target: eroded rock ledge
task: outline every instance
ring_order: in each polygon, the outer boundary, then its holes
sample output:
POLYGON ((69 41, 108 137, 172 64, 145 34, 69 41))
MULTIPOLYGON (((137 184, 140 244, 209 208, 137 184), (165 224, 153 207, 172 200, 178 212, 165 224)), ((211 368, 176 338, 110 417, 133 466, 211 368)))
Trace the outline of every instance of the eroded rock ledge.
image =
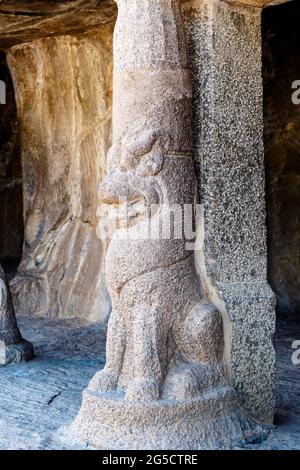
POLYGON ((9 0, 0 1, 0 49, 7 49, 16 44, 24 42, 28 42, 42 37, 70 33, 79 33, 115 21, 117 10, 116 3, 112 0, 83 0, 65 1, 9 0))

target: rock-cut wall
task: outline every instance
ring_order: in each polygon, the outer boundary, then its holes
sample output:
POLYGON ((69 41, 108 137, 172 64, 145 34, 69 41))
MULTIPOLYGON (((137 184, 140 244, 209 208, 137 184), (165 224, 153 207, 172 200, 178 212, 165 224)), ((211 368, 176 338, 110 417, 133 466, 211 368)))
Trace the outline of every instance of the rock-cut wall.
POLYGON ((109 313, 110 306, 103 281, 102 267, 105 248, 96 233, 99 183, 105 172, 105 160, 111 137, 112 67, 112 25, 107 25, 76 36, 69 35, 41 38, 29 43, 15 46, 8 51, 7 59, 14 84, 20 129, 24 206, 24 243, 22 259, 17 274, 11 285, 14 300, 17 311, 42 315, 63 317, 78 316, 91 320, 99 320, 109 313))

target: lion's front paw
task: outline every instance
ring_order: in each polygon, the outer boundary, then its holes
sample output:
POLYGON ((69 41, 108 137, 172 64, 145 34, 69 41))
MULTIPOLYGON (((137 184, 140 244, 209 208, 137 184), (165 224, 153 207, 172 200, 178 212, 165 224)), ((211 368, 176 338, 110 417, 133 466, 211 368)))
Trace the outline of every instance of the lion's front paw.
POLYGON ((132 384, 128 386, 126 393, 126 400, 135 401, 157 401, 160 397, 160 392, 161 386, 160 382, 155 380, 149 379, 142 380, 135 380, 132 384))
POLYGON ((88 388, 89 390, 99 392, 97 393, 102 393, 111 391, 116 389, 117 387, 118 380, 116 376, 115 375, 105 371, 106 370, 102 370, 102 371, 96 373, 95 375, 90 382, 88 388))

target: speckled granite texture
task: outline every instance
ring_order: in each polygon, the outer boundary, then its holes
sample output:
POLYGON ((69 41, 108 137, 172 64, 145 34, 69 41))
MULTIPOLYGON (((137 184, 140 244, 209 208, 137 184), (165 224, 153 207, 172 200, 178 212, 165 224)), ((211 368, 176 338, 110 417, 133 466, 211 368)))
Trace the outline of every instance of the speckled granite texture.
POLYGON ((184 3, 184 14, 193 83, 194 111, 194 153, 199 186, 199 196, 203 209, 203 243, 197 257, 201 279, 210 297, 222 311, 224 320, 226 360, 232 383, 237 391, 241 402, 253 417, 266 422, 272 422, 274 409, 275 355, 272 341, 275 327, 275 298, 267 282, 266 218, 264 192, 263 109, 261 64, 261 28, 260 9, 239 8, 217 0, 192 0, 184 3))

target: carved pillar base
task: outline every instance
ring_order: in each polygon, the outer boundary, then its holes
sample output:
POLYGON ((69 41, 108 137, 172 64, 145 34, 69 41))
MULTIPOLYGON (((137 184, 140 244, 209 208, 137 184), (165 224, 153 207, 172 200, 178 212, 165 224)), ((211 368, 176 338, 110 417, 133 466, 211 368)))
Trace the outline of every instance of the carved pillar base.
POLYGON ((10 344, 6 345, 2 342, 0 342, 0 365, 6 365, 12 363, 16 363, 29 360, 33 358, 34 354, 33 347, 31 343, 23 339, 20 343, 14 344, 10 344))
POLYGON ((10 363, 19 362, 29 360, 34 357, 34 351, 31 343, 23 339, 19 330, 16 319, 8 283, 4 272, 0 264, 0 365, 6 365, 10 363))
POLYGON ((178 450, 182 449, 190 450, 229 449, 248 443, 263 439, 267 435, 267 430, 248 419, 240 409, 233 389, 228 386, 223 386, 208 391, 202 395, 190 400, 182 401, 161 400, 154 402, 135 402, 125 401, 123 394, 99 394, 88 390, 84 391, 82 407, 70 430, 87 443, 99 449, 133 450, 161 449, 178 450))

